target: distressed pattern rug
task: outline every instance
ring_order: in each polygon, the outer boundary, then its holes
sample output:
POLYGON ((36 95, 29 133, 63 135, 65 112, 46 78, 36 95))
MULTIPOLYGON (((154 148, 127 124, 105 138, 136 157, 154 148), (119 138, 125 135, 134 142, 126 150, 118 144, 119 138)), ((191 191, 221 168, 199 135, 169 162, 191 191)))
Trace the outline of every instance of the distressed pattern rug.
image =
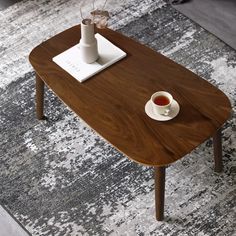
MULTIPOLYGON (((33 0, 21 2, 0 12, 1 33, 0 38, 0 52, 1 56, 0 73, 0 204, 4 205, 33 235, 120 235, 172 235, 189 236, 193 235, 222 236, 236 235, 236 114, 236 52, 214 36, 175 10, 163 1, 159 0, 108 1, 108 7, 111 11, 110 27, 148 46, 190 69, 222 90, 230 99, 233 109, 232 118, 223 126, 223 150, 224 172, 219 175, 213 171, 213 159, 212 140, 208 140, 191 153, 167 168, 165 218, 164 222, 156 222, 155 216, 153 169, 136 164, 120 153, 88 127, 85 123, 56 98, 50 90, 46 91, 46 109, 47 121, 37 121, 35 114, 34 100, 35 74, 28 61, 28 55, 36 45, 59 32, 80 22, 80 1, 72 0, 33 0)), ((83 10, 87 11, 91 5, 84 3, 83 10)), ((98 5, 104 2, 98 0, 98 5)))

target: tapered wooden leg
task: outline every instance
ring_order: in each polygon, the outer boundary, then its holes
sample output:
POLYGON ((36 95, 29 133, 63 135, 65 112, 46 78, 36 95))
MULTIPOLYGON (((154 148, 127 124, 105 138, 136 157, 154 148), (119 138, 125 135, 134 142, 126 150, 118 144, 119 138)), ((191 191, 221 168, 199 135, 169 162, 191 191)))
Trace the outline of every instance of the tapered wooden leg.
POLYGON ((165 189, 165 167, 155 167, 155 196, 156 214, 156 218, 158 221, 162 221, 164 218, 164 207, 165 189))
POLYGON ((221 172, 223 170, 222 157, 222 136, 221 129, 219 129, 215 134, 213 137, 213 142, 214 154, 215 168, 215 172, 221 172))
POLYGON ((44 119, 43 106, 44 108, 44 82, 36 73, 36 112, 37 118, 41 120, 42 119, 44 119))

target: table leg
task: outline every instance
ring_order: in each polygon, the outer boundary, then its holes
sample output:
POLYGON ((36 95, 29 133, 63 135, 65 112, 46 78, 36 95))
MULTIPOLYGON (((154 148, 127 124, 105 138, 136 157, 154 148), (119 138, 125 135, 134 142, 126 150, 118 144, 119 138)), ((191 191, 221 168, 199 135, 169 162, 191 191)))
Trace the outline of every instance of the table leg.
POLYGON ((44 82, 36 73, 36 114, 38 119, 40 120, 44 119, 43 106, 44 108, 44 82))
POLYGON ((213 142, 214 154, 215 168, 215 172, 221 172, 223 168, 222 159, 222 140, 221 135, 222 137, 221 130, 220 128, 215 134, 213 137, 213 142))
POLYGON ((164 207, 165 189, 165 167, 155 167, 155 196, 156 214, 156 218, 158 221, 162 221, 164 218, 164 207))

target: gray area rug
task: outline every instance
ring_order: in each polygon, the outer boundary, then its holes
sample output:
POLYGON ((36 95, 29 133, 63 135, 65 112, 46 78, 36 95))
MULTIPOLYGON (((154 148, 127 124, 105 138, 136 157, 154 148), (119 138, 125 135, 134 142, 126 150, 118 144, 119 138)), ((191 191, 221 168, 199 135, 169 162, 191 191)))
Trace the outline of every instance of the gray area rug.
POLYGON ((219 174, 213 172, 213 162, 212 141, 208 140, 187 156, 167 168, 165 222, 156 222, 155 217, 153 169, 139 165, 130 161, 90 129, 86 124, 55 97, 50 90, 46 91, 46 107, 47 121, 38 121, 35 117, 34 97, 35 75, 28 61, 27 57, 32 48, 45 39, 79 22, 79 2, 74 0, 67 1, 63 0, 45 1, 33 0, 35 1, 24 1, 0 13, 0 21, 2 26, 0 50, 1 57, 0 72, 0 148, 0 202, 34 235, 173 235, 187 236, 192 235, 236 235, 236 127, 236 52, 215 37, 162 1, 151 0, 119 1, 119 6, 111 4, 112 14, 110 26, 163 54, 193 71, 224 91, 231 101, 234 112, 223 128, 223 150, 224 172, 219 174))
POLYGON ((210 32, 214 34, 226 43, 236 50, 236 0, 187 0, 182 2, 184 4, 173 5, 176 9, 206 29, 210 32))

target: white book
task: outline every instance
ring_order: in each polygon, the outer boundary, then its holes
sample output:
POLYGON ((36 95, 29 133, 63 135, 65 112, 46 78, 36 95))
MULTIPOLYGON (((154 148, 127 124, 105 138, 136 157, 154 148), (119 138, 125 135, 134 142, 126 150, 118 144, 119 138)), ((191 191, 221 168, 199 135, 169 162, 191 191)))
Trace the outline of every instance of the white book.
POLYGON ((82 61, 80 54, 80 48, 79 44, 74 46, 54 57, 52 60, 58 65, 75 78, 79 81, 82 82, 111 65, 125 57, 127 54, 108 40, 101 35, 97 33, 95 36, 97 40, 99 59, 93 63, 89 64, 82 61))

